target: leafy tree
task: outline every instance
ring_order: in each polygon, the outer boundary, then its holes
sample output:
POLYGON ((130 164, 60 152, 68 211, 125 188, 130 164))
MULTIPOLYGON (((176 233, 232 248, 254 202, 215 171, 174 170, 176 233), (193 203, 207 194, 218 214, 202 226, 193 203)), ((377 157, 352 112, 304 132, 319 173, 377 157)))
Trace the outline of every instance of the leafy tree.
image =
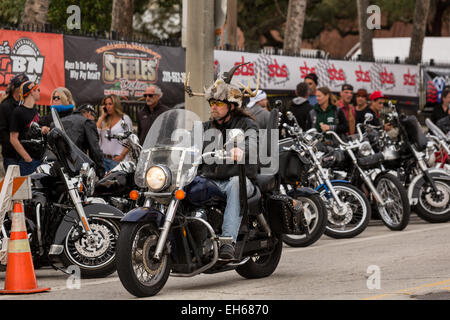
POLYGON ((16 25, 20 23, 22 15, 26 0, 2 0, 0 3, 0 25, 16 25))

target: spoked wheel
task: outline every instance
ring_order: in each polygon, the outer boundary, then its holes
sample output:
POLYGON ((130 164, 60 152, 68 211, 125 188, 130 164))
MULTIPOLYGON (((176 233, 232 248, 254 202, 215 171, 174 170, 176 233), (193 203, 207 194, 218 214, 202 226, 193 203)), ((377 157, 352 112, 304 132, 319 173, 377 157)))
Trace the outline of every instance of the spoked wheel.
POLYGON ((309 234, 297 235, 289 234, 285 234, 282 236, 283 242, 293 247, 306 247, 313 244, 321 237, 325 230, 327 223, 327 211, 325 206, 322 200, 318 194, 314 194, 309 196, 304 196, 294 197, 302 203, 304 209, 304 213, 308 226, 309 234))
POLYGON ((105 277, 112 273, 116 270, 115 262, 117 241, 119 234, 119 226, 112 220, 95 217, 88 220, 93 233, 92 237, 82 236, 78 225, 74 226, 70 229, 64 242, 64 252, 61 256, 63 264, 67 267, 71 265, 76 265, 80 268, 81 276, 85 278, 96 278, 105 277))
POLYGON ((243 265, 236 268, 236 272, 243 277, 249 279, 254 279, 266 277, 270 276, 274 272, 277 267, 281 257, 283 243, 281 239, 281 235, 276 235, 276 239, 277 241, 274 248, 270 253, 263 255, 257 255, 250 258, 248 262, 243 265))
POLYGON ((157 227, 151 222, 135 224, 127 223, 123 225, 120 233, 117 250, 117 269, 119 277, 126 290, 137 297, 146 297, 156 295, 164 286, 169 276, 171 267, 170 257, 165 253, 159 261, 154 260, 153 257, 159 237, 159 232, 157 227))
POLYGON ((418 215, 419 216, 426 221, 434 223, 445 222, 450 220, 450 184, 443 181, 435 181, 436 187, 439 192, 437 194, 430 185, 426 183, 423 184, 419 192, 419 197, 417 205, 414 208, 418 215))
POLYGON ((386 206, 382 206, 377 203, 378 210, 383 222, 389 229, 399 231, 404 229, 408 225, 410 216, 410 208, 409 201, 406 190, 399 180, 391 174, 384 173, 377 176, 374 183, 378 192, 386 203, 386 206))
POLYGON ((351 238, 356 236, 365 230, 370 220, 371 214, 371 208, 367 197, 358 189, 352 185, 344 183, 334 183, 333 186, 337 195, 343 204, 341 209, 332 197, 331 192, 328 192, 323 188, 320 193, 327 206, 328 212, 328 224, 324 233, 328 236, 335 238, 351 238))

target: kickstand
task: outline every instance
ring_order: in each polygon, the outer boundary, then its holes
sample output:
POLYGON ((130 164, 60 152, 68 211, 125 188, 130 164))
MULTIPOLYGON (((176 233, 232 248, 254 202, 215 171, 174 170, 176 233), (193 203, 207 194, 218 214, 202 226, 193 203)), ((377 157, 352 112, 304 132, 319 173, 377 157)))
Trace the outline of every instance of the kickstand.
POLYGON ((61 268, 56 266, 55 264, 51 264, 51 267, 55 269, 54 270, 60 271, 66 274, 67 275, 72 275, 72 273, 70 273, 61 268))

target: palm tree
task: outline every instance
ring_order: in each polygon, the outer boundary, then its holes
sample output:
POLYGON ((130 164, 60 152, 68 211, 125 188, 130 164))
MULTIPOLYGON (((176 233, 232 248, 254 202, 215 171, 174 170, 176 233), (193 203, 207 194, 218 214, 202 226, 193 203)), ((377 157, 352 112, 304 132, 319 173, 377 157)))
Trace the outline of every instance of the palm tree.
POLYGON ((416 64, 420 63, 422 59, 423 41, 425 36, 427 21, 428 14, 430 6, 430 0, 416 0, 415 12, 414 15, 413 28, 411 38, 409 56, 406 61, 407 63, 412 64, 416 64))
POLYGON ((368 28, 367 23, 368 20, 367 9, 369 5, 369 0, 357 0, 357 5, 359 24, 359 33, 361 53, 361 61, 374 61, 372 41, 373 37, 373 30, 368 28))
POLYGON ((26 0, 26 1, 21 21, 21 25, 37 25, 42 26, 46 24, 49 5, 50 0, 26 0))
POLYGON ((288 16, 287 16, 285 33, 283 51, 287 53, 299 53, 301 48, 302 36, 306 10, 307 2, 306 0, 290 0, 289 3, 288 16))
POLYGON ((111 25, 111 31, 115 32, 121 37, 126 38, 130 38, 133 33, 133 22, 134 4, 134 0, 114 0, 113 3, 111 25))

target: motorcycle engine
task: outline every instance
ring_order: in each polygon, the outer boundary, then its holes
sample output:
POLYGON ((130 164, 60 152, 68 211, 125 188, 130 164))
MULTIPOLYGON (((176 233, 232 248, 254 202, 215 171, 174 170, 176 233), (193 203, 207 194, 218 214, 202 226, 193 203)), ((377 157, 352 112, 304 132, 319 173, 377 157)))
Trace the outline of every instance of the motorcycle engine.
MULTIPOLYGON (((211 257, 213 253, 213 247, 212 242, 210 238, 210 234, 205 224, 199 221, 193 221, 189 223, 189 229, 191 232, 195 242, 200 249, 201 250, 200 254, 204 257, 211 257)), ((192 216, 205 221, 210 224, 216 234, 220 236, 223 219, 223 214, 220 210, 213 208, 209 208, 207 209, 199 209, 193 212, 191 215, 192 216)))

